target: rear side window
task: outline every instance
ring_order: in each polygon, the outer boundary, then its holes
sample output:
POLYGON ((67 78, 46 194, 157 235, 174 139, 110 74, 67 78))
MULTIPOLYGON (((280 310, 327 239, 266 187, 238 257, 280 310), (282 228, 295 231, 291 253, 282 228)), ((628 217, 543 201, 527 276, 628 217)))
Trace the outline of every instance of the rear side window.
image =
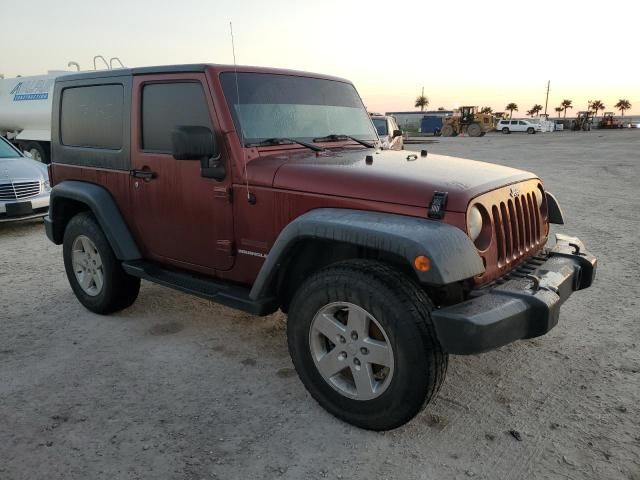
POLYGON ((62 97, 60 113, 60 140, 63 145, 70 146, 118 150, 122 149, 123 131, 124 90, 122 85, 118 84, 102 85, 65 88, 62 92, 62 97))
POLYGON ((203 126, 212 129, 206 100, 202 86, 199 82, 183 82, 181 83, 170 83, 148 84, 143 87, 142 98, 142 150, 163 153, 171 153, 171 133, 179 126, 203 126))

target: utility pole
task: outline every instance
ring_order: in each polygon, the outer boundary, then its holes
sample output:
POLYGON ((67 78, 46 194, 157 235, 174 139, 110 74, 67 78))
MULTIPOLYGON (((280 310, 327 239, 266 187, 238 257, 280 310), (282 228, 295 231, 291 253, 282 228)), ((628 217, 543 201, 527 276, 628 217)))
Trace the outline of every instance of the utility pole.
POLYGON ((550 80, 548 81, 546 97, 545 107, 544 114, 546 118, 547 116, 547 111, 549 94, 550 86, 550 80))

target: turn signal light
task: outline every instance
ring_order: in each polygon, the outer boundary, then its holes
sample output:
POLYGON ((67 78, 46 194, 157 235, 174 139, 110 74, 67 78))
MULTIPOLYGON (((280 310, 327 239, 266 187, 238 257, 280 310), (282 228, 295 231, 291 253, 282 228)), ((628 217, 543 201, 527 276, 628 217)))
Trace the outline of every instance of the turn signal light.
POLYGON ((425 256, 421 255, 416 257, 415 256, 414 264, 415 268, 419 271, 424 272, 428 271, 431 267, 431 263, 429 258, 425 256))

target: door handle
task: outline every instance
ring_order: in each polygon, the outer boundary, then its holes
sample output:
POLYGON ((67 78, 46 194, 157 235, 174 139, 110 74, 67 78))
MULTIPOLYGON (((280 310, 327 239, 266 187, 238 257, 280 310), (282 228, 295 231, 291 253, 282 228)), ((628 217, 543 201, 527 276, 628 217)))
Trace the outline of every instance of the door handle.
POLYGON ((142 169, 144 170, 139 170, 133 169, 135 170, 130 170, 130 176, 131 176, 135 178, 139 178, 147 181, 157 177, 157 173, 150 170, 142 169))

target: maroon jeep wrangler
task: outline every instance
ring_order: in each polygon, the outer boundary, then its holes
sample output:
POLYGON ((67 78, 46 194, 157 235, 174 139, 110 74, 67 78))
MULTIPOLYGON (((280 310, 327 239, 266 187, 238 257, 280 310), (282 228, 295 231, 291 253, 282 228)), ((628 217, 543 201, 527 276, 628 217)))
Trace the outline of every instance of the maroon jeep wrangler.
POLYGON ((502 166, 420 152, 380 150, 378 135, 352 83, 342 79, 293 71, 213 65, 187 65, 116 70, 69 75, 56 79, 52 128, 51 207, 45 222, 48 238, 63 246, 64 265, 72 288, 80 302, 92 312, 107 314, 130 306, 138 296, 141 278, 258 315, 268 315, 280 309, 288 314, 288 344, 293 363, 305 387, 324 408, 345 421, 368 429, 391 429, 409 421, 436 394, 446 374, 448 354, 477 354, 520 339, 543 335, 557 324, 560 305, 575 291, 591 286, 597 262, 578 239, 558 234, 553 248, 546 247, 550 223, 564 223, 559 205, 534 174, 502 166))

